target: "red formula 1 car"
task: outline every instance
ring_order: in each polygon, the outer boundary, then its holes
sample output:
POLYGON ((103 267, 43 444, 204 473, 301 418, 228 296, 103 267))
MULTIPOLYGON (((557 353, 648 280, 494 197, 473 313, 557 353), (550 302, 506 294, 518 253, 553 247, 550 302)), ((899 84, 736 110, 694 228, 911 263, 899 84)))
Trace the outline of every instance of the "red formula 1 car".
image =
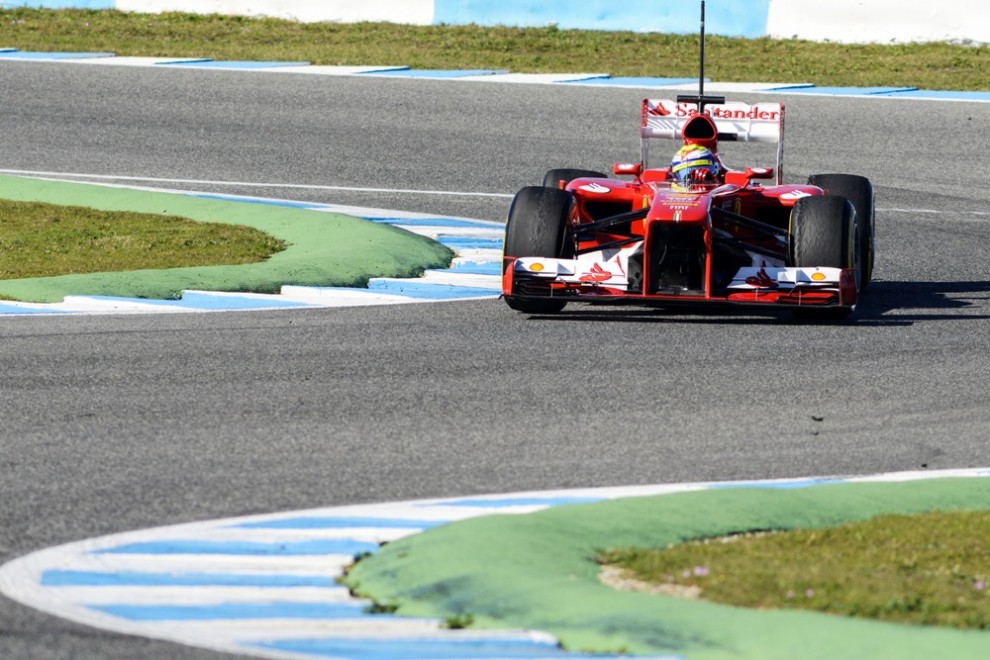
POLYGON ((693 305, 788 307, 800 316, 827 319, 848 317, 871 278, 874 259, 874 192, 868 178, 845 174, 812 175, 805 186, 782 184, 784 108, 781 103, 726 103, 723 98, 700 95, 667 100, 644 99, 641 117, 642 162, 614 165, 614 177, 586 170, 558 169, 548 171, 542 186, 521 188, 512 202, 505 231, 502 293, 510 308, 527 313, 554 313, 572 302, 660 306, 693 305), (679 182, 671 167, 651 168, 648 163, 648 143, 660 137, 710 150, 719 166, 715 179, 679 182), (719 141, 776 143, 776 168, 725 169, 717 155, 719 141))

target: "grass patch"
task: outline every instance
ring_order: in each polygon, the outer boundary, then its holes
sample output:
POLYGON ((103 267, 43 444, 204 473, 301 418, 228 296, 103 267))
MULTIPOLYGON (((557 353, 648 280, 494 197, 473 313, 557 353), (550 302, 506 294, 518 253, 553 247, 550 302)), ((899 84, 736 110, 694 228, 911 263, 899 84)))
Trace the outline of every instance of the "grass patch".
MULTIPOLYGON (((110 51, 122 56, 211 57, 215 59, 304 61, 328 65, 408 65, 415 68, 497 68, 520 72, 599 72, 619 76, 697 76, 697 39, 695 35, 569 30, 552 27, 526 28, 463 26, 412 26, 387 23, 304 23, 275 19, 174 13, 144 14, 105 10, 55 10, 15 8, 0 10, 5 45, 26 50, 78 52, 110 51)), ((706 75, 720 81, 766 81, 861 86, 917 86, 925 89, 984 90, 990 88, 985 72, 990 68, 989 46, 936 43, 886 45, 821 43, 792 39, 743 39, 711 35, 706 44, 706 75)))
POLYGON ((72 274, 175 268, 210 265, 236 265, 260 262, 286 248, 285 242, 253 228, 227 224, 198 222, 174 216, 99 210, 73 206, 62 206, 37 202, 19 202, 0 199, 0 280, 30 278, 72 274))
POLYGON ((990 511, 933 513, 916 516, 888 515, 832 528, 734 536, 676 544, 664 549, 627 549, 607 551, 598 559, 602 564, 623 569, 624 575, 639 581, 625 586, 685 597, 698 597, 717 603, 760 609, 799 609, 895 622, 985 630, 990 627, 990 511))
POLYGON ((447 617, 444 622, 445 628, 453 630, 467 629, 474 623, 474 617, 470 614, 456 614, 447 617))

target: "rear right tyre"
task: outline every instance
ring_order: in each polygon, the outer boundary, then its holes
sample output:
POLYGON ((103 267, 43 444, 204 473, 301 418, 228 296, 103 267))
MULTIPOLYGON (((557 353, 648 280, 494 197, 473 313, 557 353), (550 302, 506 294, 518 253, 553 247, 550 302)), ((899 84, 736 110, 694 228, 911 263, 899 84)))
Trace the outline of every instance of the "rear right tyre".
MULTIPOLYGON (((570 241, 570 227, 576 216, 576 206, 574 196, 569 192, 558 188, 533 186, 521 189, 516 195, 509 210, 504 243, 504 255, 511 257, 531 257, 568 258, 573 256, 573 246, 570 241)), ((560 300, 532 299, 515 296, 504 296, 509 308, 526 313, 554 313, 562 310, 567 302, 560 300)))

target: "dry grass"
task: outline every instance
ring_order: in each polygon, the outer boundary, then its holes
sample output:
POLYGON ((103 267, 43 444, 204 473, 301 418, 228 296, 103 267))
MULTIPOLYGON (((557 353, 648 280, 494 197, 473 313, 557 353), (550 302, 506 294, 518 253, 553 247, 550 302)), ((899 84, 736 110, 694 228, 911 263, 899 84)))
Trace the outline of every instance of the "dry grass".
POLYGON ((985 630, 990 628, 990 511, 955 513, 933 513, 920 516, 882 516, 863 522, 827 529, 758 534, 693 542, 658 550, 629 549, 609 551, 599 559, 603 565, 620 570, 625 586, 671 594, 685 593, 716 602, 752 608, 793 608, 898 622, 985 630))
MULTIPOLYGON (((115 53, 128 56, 211 57, 215 59, 300 61, 334 65, 407 65, 417 68, 492 68, 523 72, 600 72, 620 76, 696 76, 698 69, 696 36, 531 28, 460 26, 407 26, 385 23, 301 23, 281 20, 194 14, 141 14, 102 10, 40 10, 19 8, 0 10, 4 46, 30 50, 115 53)), ((730 38, 710 36, 707 42, 707 76, 720 81, 761 81, 811 83, 821 86, 914 86, 926 89, 989 90, 990 50, 986 45, 971 46, 936 43, 904 45, 849 45, 792 40, 730 38)))
POLYGON ((157 269, 210 265, 234 265, 261 261, 286 247, 281 241, 254 229, 226 224, 200 223, 178 217, 103 211, 85 208, 0 200, 0 279, 17 279, 69 274, 157 269))

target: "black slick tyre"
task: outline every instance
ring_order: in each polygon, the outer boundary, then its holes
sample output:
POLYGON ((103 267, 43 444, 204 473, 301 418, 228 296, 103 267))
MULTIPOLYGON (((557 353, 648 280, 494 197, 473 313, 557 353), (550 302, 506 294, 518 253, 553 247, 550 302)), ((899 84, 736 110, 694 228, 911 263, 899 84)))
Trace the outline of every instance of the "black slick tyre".
MULTIPOLYGON (((846 269, 855 268, 859 278, 859 247, 857 239, 855 210, 851 202, 843 197, 829 195, 802 198, 797 202, 791 212, 789 257, 790 265, 796 267, 825 267, 846 269)), ((817 308, 811 306, 794 309, 797 318, 827 320, 845 318, 852 312, 850 307, 835 307, 817 308)))
POLYGON ((563 188, 572 180, 580 178, 608 178, 606 174, 599 172, 590 170, 571 168, 560 168, 547 171, 542 182, 542 186, 553 188, 563 188))
POLYGON ((847 198, 852 204, 856 212, 856 223, 859 231, 860 261, 861 274, 860 279, 860 290, 865 289, 871 281, 875 258, 875 196, 874 189, 870 180, 862 176, 846 174, 817 174, 809 177, 808 184, 822 188, 828 196, 839 196, 847 198))
MULTIPOLYGON (((529 257, 566 258, 573 256, 573 247, 569 241, 569 226, 576 213, 575 200, 571 193, 557 188, 532 186, 521 189, 514 198, 509 210, 504 243, 504 254, 508 257, 529 257)), ((523 298, 516 296, 504 296, 509 308, 526 313, 555 313, 563 309, 567 301, 523 298)))

